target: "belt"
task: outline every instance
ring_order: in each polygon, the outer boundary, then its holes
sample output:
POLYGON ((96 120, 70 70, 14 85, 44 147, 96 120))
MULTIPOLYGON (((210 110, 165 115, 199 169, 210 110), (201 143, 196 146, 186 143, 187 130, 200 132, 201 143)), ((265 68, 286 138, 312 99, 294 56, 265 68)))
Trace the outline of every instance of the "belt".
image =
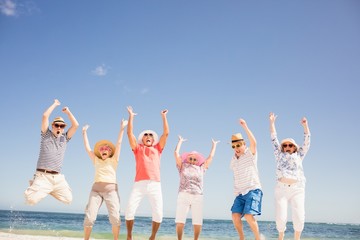
POLYGON ((36 169, 36 171, 47 173, 52 174, 58 174, 60 173, 56 171, 52 171, 44 169, 36 169))
POLYGON ((292 187, 297 185, 299 183, 297 182, 291 184, 285 183, 278 181, 278 184, 282 185, 280 186, 288 187, 292 187))

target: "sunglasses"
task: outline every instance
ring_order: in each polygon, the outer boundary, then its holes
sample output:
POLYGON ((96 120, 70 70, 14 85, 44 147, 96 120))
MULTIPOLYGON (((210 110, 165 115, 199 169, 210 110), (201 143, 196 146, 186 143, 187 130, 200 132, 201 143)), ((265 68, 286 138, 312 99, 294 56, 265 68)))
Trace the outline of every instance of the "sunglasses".
POLYGON ((189 162, 196 162, 198 160, 195 158, 190 157, 189 160, 189 162))
POLYGON ((59 128, 59 126, 62 130, 63 129, 67 126, 63 124, 59 124, 55 123, 54 126, 55 128, 59 128))
POLYGON ((153 137, 153 134, 151 133, 144 133, 144 136, 148 136, 153 137))
POLYGON ((112 151, 112 149, 108 146, 104 145, 106 146, 101 146, 99 149, 100 152, 105 151, 112 151))
POLYGON ((237 145, 232 145, 232 147, 233 149, 238 148, 242 146, 242 144, 235 144, 237 145))
POLYGON ((283 148, 290 147, 291 148, 295 145, 291 144, 283 144, 283 146, 282 144, 283 148))

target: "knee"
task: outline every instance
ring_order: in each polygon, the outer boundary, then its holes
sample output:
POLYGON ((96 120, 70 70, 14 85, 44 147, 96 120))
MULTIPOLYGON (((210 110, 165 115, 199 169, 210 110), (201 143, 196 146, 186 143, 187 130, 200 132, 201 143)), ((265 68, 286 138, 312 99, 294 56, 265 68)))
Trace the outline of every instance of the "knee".
POLYGON ((112 226, 120 226, 121 222, 120 216, 118 215, 110 215, 109 218, 109 222, 110 222, 112 226))
POLYGON ((93 227, 94 224, 96 220, 96 218, 91 218, 87 216, 86 216, 84 220, 83 226, 86 227, 93 227))
POLYGON ((26 204, 31 206, 35 205, 40 201, 36 199, 31 197, 26 197, 25 202, 26 204))
POLYGON ((71 204, 73 199, 72 196, 68 196, 70 197, 60 200, 64 203, 67 204, 71 204))
POLYGON ((161 223, 163 219, 163 214, 160 212, 156 212, 158 213, 154 213, 152 217, 152 221, 154 222, 161 223))
POLYGON ((36 197, 32 194, 27 194, 26 191, 24 195, 25 197, 25 203, 28 205, 32 206, 36 204, 40 201, 40 199, 36 197))

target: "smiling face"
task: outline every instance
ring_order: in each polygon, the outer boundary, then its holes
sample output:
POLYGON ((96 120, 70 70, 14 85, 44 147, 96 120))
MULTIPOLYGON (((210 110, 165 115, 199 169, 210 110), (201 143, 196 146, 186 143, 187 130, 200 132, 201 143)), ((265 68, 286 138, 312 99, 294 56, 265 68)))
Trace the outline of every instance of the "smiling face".
POLYGON ((110 146, 106 145, 103 145, 99 147, 99 151, 100 155, 103 160, 112 156, 112 150, 110 146))
POLYGON ((149 147, 153 145, 154 141, 154 137, 152 133, 144 133, 142 139, 142 141, 144 145, 149 147))
POLYGON ((234 151, 236 156, 240 156, 241 155, 245 152, 246 146, 245 142, 242 140, 240 141, 232 142, 232 147, 234 151))

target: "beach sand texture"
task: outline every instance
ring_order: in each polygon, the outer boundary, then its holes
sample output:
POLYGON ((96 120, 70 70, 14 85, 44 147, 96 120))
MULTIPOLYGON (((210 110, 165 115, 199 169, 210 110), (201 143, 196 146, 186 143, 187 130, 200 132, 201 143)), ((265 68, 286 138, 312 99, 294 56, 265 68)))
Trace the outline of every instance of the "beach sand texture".
MULTIPOLYGON (((84 239, 81 237, 77 238, 72 237, 52 236, 44 236, 34 235, 18 234, 2 232, 0 232, 0 240, 77 240, 84 239)), ((156 239, 163 240, 175 240, 176 238, 175 237, 163 236, 165 237, 160 236, 156 239)), ((148 240, 148 238, 135 236, 134 239, 139 240, 148 240)), ((105 240, 103 239, 95 238, 91 238, 91 240, 105 240)), ((118 239, 126 239, 125 236, 122 236, 118 239)), ((184 240, 191 239, 193 238, 184 238, 184 240)))

